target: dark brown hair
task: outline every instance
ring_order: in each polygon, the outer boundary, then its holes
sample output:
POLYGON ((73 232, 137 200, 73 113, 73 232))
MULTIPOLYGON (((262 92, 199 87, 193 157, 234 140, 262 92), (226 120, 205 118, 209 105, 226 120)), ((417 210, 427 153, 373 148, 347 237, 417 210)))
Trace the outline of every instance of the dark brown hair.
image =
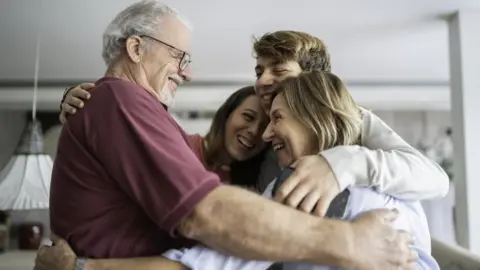
MULTIPOLYGON (((208 169, 214 169, 218 164, 218 157, 225 149, 225 135, 226 125, 230 116, 236 108, 237 108, 250 96, 255 95, 255 91, 253 86, 247 86, 236 91, 222 104, 215 114, 209 132, 205 135, 205 140, 208 146, 205 152, 205 158, 208 169)), ((231 184, 246 187, 257 187, 257 182, 260 172, 261 165, 265 157, 267 146, 259 154, 245 161, 234 161, 231 165, 230 178, 231 184)))
POLYGON ((331 71, 331 60, 326 46, 323 41, 305 32, 293 31, 278 31, 271 33, 267 33, 259 38, 254 38, 253 50, 255 58, 261 57, 270 58, 276 61, 282 62, 291 61, 296 61, 300 66, 303 71, 319 70, 328 72, 331 71))

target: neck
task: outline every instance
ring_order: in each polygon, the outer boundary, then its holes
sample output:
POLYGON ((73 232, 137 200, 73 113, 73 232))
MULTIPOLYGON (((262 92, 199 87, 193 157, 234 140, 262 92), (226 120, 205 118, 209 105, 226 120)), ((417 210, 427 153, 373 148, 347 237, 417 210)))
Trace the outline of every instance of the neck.
POLYGON ((156 91, 150 86, 146 77, 145 73, 141 72, 137 68, 125 63, 121 59, 119 61, 109 66, 105 74, 106 77, 113 77, 117 78, 134 83, 140 86, 160 101, 160 97, 156 91))
MULTIPOLYGON (((225 166, 229 167, 233 161, 233 159, 228 153, 226 150, 227 149, 222 149, 214 159, 213 162, 215 167, 218 166, 225 166)), ((204 140, 204 147, 207 152, 209 148, 209 146, 207 140, 204 140)))

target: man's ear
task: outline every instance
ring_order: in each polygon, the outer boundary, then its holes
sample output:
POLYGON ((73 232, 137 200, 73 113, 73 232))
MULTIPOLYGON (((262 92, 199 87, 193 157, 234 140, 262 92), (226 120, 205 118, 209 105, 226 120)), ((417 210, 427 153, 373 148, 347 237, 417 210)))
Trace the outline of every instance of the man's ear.
POLYGON ((142 53, 140 49, 141 43, 140 45, 141 39, 139 36, 133 35, 135 36, 130 36, 126 41, 126 51, 131 61, 135 63, 139 63, 141 61, 142 57, 142 53))

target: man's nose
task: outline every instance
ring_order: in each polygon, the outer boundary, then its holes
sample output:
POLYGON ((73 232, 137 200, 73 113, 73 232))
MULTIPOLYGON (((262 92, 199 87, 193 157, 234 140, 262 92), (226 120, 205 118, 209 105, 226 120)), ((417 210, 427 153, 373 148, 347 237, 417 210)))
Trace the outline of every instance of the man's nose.
POLYGON ((192 73, 190 65, 188 65, 184 70, 179 72, 179 74, 183 79, 186 82, 190 82, 192 79, 192 73))
POLYGON ((265 142, 269 142, 271 141, 274 134, 272 120, 268 125, 264 132, 262 136, 262 138, 265 142))
POLYGON ((274 84, 274 76, 268 72, 263 72, 257 80, 256 85, 261 87, 262 86, 269 86, 274 84))

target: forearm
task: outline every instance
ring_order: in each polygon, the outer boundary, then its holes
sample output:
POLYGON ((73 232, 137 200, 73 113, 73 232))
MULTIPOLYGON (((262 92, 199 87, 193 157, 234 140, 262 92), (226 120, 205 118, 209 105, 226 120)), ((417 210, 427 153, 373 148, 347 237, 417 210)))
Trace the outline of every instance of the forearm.
POLYGON ((448 192, 449 182, 448 176, 441 167, 406 142, 378 117, 369 111, 364 110, 361 146, 354 145, 348 146, 338 146, 319 153, 327 160, 335 175, 342 189, 350 185, 365 187, 374 187, 379 191, 403 199, 417 200, 438 198, 443 196, 448 192))
POLYGON ((166 258, 158 256, 160 257, 131 258, 127 259, 91 259, 86 262, 85 270, 129 270, 133 269, 140 270, 188 270, 189 268, 178 262, 172 261, 166 258))
POLYGON ((326 265, 338 265, 338 261, 348 254, 347 245, 350 234, 349 227, 347 223, 312 216, 274 202, 248 191, 230 186, 221 186, 212 191, 206 198, 199 203, 193 213, 182 221, 178 229, 180 233, 189 238, 195 239, 217 250, 246 259, 276 261, 304 261, 326 265))
POLYGON ((321 153, 327 160, 342 188, 345 188, 348 184, 360 187, 375 187, 377 191, 402 199, 413 200, 431 199, 444 196, 448 189, 448 178, 442 168, 432 161, 415 150, 407 147, 399 147, 389 150, 371 150, 361 146, 343 146, 330 149, 321 153))

